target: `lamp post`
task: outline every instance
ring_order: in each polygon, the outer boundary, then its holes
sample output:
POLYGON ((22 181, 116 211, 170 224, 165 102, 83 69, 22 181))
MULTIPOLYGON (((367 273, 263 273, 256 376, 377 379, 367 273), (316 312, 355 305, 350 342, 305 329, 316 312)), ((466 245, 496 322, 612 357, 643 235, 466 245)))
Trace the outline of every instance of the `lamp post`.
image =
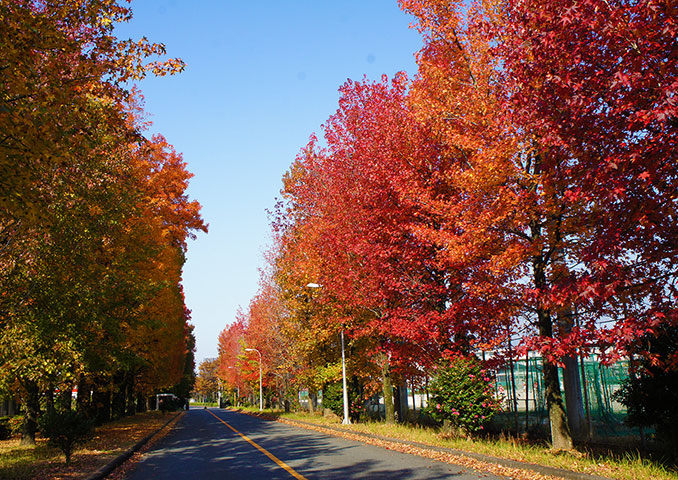
POLYGON ((262 364, 261 355, 260 351, 254 348, 246 348, 245 351, 254 351, 258 353, 259 355, 259 371, 260 369, 259 376, 259 410, 263 412, 263 400, 262 377, 262 364))
MULTIPOLYGON (((340 333, 341 341, 342 367, 342 376, 343 398, 343 417, 342 424, 350 424, 348 403, 348 399, 346 378, 345 355, 344 338, 344 334, 343 321, 342 326, 340 333)), ((315 283, 308 283, 307 286, 309 288, 322 288, 322 285, 315 283)))

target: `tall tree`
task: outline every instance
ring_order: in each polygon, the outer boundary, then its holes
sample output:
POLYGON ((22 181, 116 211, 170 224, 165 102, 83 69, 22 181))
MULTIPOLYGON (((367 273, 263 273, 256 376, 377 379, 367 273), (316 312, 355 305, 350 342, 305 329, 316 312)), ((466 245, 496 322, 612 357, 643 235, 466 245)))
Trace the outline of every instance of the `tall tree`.
MULTIPOLYGON (((624 352, 625 341, 676 315, 670 304, 675 296, 675 268, 674 221, 675 162, 669 160, 675 139, 675 50, 674 45, 675 22, 664 5, 654 2, 536 2, 456 3, 412 0, 400 2, 418 17, 426 45, 419 55, 420 73, 412 95, 422 118, 438 125, 444 142, 449 146, 450 184, 458 192, 436 208, 447 217, 441 238, 454 259, 476 252, 484 264, 500 274, 499 281, 478 277, 480 286, 505 289, 505 296, 528 307, 511 312, 525 314, 535 329, 524 338, 523 347, 539 350, 546 360, 545 375, 554 447, 570 448, 571 442, 558 387, 556 365, 576 352, 585 352, 593 345, 612 348, 610 359, 624 352), (617 322, 613 329, 604 329, 600 322, 609 317, 617 322), (636 33, 647 28, 654 33, 640 40, 636 33), (661 172, 662 181, 654 181, 653 172, 661 172)), ((435 195, 424 195, 421 201, 434 206, 435 195)))
POLYGON ((123 82, 142 77, 149 71, 158 76, 183 69, 183 62, 174 60, 145 63, 149 56, 164 55, 164 46, 143 41, 119 40, 112 35, 114 23, 131 19, 131 11, 114 1, 60 2, 27 0, 1 3, 0 14, 3 20, 0 32, 0 122, 2 133, 0 137, 0 337, 1 388, 22 391, 27 408, 26 441, 33 441, 38 394, 43 390, 49 399, 55 387, 71 388, 79 377, 83 402, 95 382, 95 393, 108 400, 113 393, 122 399, 132 391, 134 370, 158 359, 142 353, 155 343, 164 342, 159 348, 172 372, 181 370, 190 340, 186 313, 180 286, 180 272, 184 259, 185 242, 193 230, 206 230, 199 215, 199 205, 184 196, 189 175, 180 157, 161 139, 144 140, 136 93, 123 82), (145 345, 139 336, 155 315, 167 322, 160 338, 145 345), (117 384, 125 383, 124 395, 117 384))
MULTIPOLYGON (((477 293, 473 301, 496 308, 495 315, 519 326, 522 319, 527 319, 530 330, 527 337, 536 339, 530 346, 538 346, 544 355, 544 374, 553 448, 572 449, 572 442, 558 381, 557 365, 561 357, 558 348, 551 348, 566 336, 556 323, 558 308, 552 296, 556 282, 554 267, 563 257, 579 230, 577 215, 580 203, 567 203, 562 192, 568 183, 561 175, 563 159, 549 155, 533 137, 530 129, 523 129, 505 114, 505 99, 510 93, 498 79, 502 69, 500 59, 492 54, 492 40, 485 35, 482 22, 491 14, 492 25, 501 25, 502 16, 483 10, 483 5, 475 2, 468 8, 459 1, 451 7, 444 2, 403 1, 403 5, 418 18, 420 31, 424 32, 425 46, 419 54, 419 75, 413 88, 412 100, 421 120, 433 124, 445 147, 441 155, 444 188, 442 194, 430 188, 420 188, 412 197, 440 220, 436 229, 421 230, 426 238, 436 238, 452 266, 457 262, 470 270, 466 290, 477 293), (478 302, 483 295, 487 300, 478 302)), ((489 320, 487 309, 479 321, 486 324, 489 320)), ((510 334, 512 329, 502 330, 510 334)))
POLYGON ((117 39, 113 34, 114 24, 131 19, 131 9, 120 5, 114 0, 104 0, 93 2, 20 0, 1 3, 0 11, 3 21, 0 30, 0 69, 3 73, 0 82, 0 122, 2 134, 0 138, 0 206, 2 218, 17 221, 43 218, 40 190, 36 184, 55 167, 69 163, 73 154, 93 147, 92 132, 101 124, 124 127, 125 119, 119 115, 119 106, 130 95, 123 82, 141 78, 149 71, 156 75, 182 71, 184 64, 179 60, 145 62, 148 57, 165 54, 163 44, 151 44, 145 38, 139 41, 117 39))
POLYGON ((580 320, 587 334, 601 339, 611 359, 624 355, 637 337, 663 324, 676 322, 676 198, 678 172, 675 160, 678 106, 675 101, 678 77, 678 56, 675 39, 678 27, 672 7, 667 2, 614 0, 609 2, 506 2, 503 6, 507 22, 495 30, 497 53, 503 60, 503 78, 513 91, 508 103, 513 119, 533 131, 549 155, 564 159, 563 174, 570 182, 564 193, 569 203, 584 203, 582 222, 589 232, 581 240, 577 260, 580 279, 569 288, 573 296, 586 299, 580 310, 597 312, 580 320), (603 315, 615 323, 604 329, 596 322, 603 315))

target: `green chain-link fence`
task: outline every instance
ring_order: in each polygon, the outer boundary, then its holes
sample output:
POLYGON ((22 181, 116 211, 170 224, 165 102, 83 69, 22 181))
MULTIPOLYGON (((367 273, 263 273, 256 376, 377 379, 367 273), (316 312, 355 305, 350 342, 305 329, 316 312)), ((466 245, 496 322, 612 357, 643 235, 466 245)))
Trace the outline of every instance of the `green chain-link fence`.
MULTIPOLYGON (((638 430, 629 428, 624 422, 626 408, 613 398, 613 393, 619 389, 624 379, 628 378, 628 361, 621 361, 609 366, 603 365, 594 358, 578 358, 579 377, 581 384, 585 427, 588 438, 601 439, 640 434, 638 430)), ((521 432, 529 432, 533 430, 545 430, 548 426, 548 413, 546 408, 542 361, 541 357, 529 356, 522 359, 516 359, 497 372, 497 387, 505 399, 505 410, 496 420, 504 427, 521 432)), ((562 369, 558 369, 562 393, 564 391, 562 369)))

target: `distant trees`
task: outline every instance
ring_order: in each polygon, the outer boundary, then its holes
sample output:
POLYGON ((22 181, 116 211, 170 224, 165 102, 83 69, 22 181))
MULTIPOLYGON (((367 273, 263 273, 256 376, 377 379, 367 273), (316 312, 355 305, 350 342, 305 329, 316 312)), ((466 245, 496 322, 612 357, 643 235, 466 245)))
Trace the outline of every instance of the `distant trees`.
POLYGON ((259 355, 253 351, 248 352, 246 348, 257 349, 261 354, 263 386, 268 390, 267 402, 288 408, 296 393, 292 384, 294 374, 295 348, 292 337, 284 332, 287 312, 282 306, 279 289, 264 272, 262 275, 259 292, 252 300, 247 310, 239 313, 237 321, 222 331, 219 337, 219 376, 227 388, 235 390, 242 398, 259 392, 259 355))
POLYGON ((58 391, 64 408, 69 409, 72 390, 78 388, 78 410, 100 421, 144 408, 146 394, 181 383, 192 360, 194 342, 181 286, 181 273, 187 241, 197 231, 206 231, 197 202, 188 199, 185 192, 191 175, 180 155, 161 136, 145 139, 141 95, 125 83, 149 72, 158 75, 180 71, 184 64, 180 60, 151 61, 147 58, 164 54, 164 46, 118 39, 112 34, 114 23, 130 19, 130 9, 113 2, 17 1, 0 4, 0 71, 0 343, 0 392, 20 395, 25 416, 24 440, 32 443, 41 409, 51 407, 58 391))
MULTIPOLYGON (((495 350, 507 357, 530 350, 542 354, 553 447, 570 449, 577 434, 578 356, 597 351, 608 362, 639 351, 638 338, 665 338, 660 332, 676 323, 676 227, 678 176, 675 155, 678 123, 675 98, 678 67, 674 40, 677 26, 669 7, 661 2, 553 2, 401 0, 402 8, 414 15, 425 44, 417 56, 419 72, 411 81, 399 73, 392 80, 348 82, 340 88, 339 108, 323 127, 323 139, 311 138, 284 177, 282 196, 273 224, 277 245, 270 262, 280 308, 275 315, 290 343, 294 381, 314 392, 329 372, 336 377, 337 335, 342 328, 348 336, 348 376, 366 392, 375 393, 376 378, 384 385, 388 413, 391 385, 430 377, 432 367, 443 357, 466 357, 479 350, 495 350), (558 379, 558 366, 565 366, 565 386, 571 393, 565 406, 558 379), (323 285, 310 292, 308 283, 323 285)), ((676 371, 675 350, 667 349, 660 356, 646 352, 663 371, 676 371)))
POLYGON ((198 367, 198 371, 193 392, 199 396, 200 401, 205 402, 216 402, 218 397, 219 388, 220 390, 218 371, 218 359, 205 359, 198 367))

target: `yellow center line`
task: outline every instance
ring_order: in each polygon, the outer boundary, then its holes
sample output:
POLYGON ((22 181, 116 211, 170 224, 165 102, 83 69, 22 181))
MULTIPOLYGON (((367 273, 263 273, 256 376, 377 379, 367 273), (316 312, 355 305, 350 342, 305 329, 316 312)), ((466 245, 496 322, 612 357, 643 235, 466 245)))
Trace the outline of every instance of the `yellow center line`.
POLYGON ((210 414, 216 418, 234 432, 241 436, 241 437, 263 453, 278 465, 289 473, 294 477, 299 480, 308 480, 304 476, 298 473, 288 465, 284 462, 249 438, 247 436, 240 432, 228 423, 209 410, 207 410, 210 414))

